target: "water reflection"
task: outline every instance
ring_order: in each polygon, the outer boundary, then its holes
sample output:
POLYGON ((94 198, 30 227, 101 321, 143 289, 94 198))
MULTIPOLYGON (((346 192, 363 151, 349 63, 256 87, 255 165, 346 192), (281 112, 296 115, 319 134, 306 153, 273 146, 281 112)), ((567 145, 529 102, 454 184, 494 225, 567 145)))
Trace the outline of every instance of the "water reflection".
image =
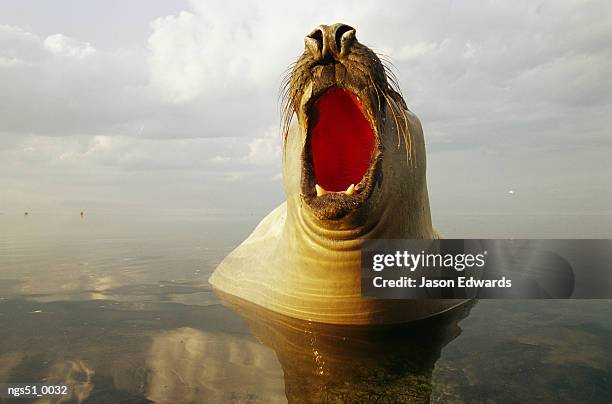
POLYGON ((432 372, 444 346, 461 334, 458 322, 468 316, 474 303, 471 302, 435 318, 409 324, 383 327, 345 326, 328 325, 301 321, 280 315, 229 296, 218 293, 219 298, 246 320, 252 333, 260 342, 273 349, 284 371, 285 392, 289 403, 358 402, 394 403, 399 402, 428 402, 432 391, 432 372))
POLYGON ((472 307, 466 306, 435 319, 410 326, 374 328, 321 325, 290 319, 253 306, 229 300, 224 300, 239 316, 221 305, 203 307, 169 303, 139 303, 102 301, 41 303, 22 300, 4 300, 0 305, 0 379, 4 382, 35 382, 68 384, 73 394, 71 402, 104 403, 126 400, 131 402, 190 403, 376 402, 421 401, 429 399, 432 389, 432 372, 443 347, 462 332, 456 323, 466 316, 472 307))
MULTIPOLYGON (((225 220, 209 222, 147 218, 128 223, 88 214, 84 221, 77 215, 43 221, 38 213, 24 220, 21 211, 17 221, 0 214, 0 382, 69 383, 75 396, 67 402, 102 403, 270 403, 314 401, 343 402, 359 401, 384 402, 411 398, 436 402, 612 402, 612 321, 610 301, 558 301, 482 300, 457 327, 457 321, 468 313, 457 312, 416 329, 409 327, 373 329, 322 326, 295 321, 225 301, 230 308, 221 305, 206 282, 216 264, 243 238, 247 224, 225 220)), ((33 402, 58 402, 44 399, 33 402)))
POLYGON ((394 402, 411 399, 422 401, 430 397, 432 402, 611 402, 612 333, 609 301, 483 301, 429 322, 414 326, 370 329, 324 326, 288 319, 247 306, 233 305, 234 311, 219 304, 203 306, 164 302, 69 301, 47 302, 0 298, 0 382, 67 383, 75 394, 74 402, 101 403, 127 402, 198 403, 266 403, 322 401, 335 402, 394 402))
POLYGON ((162 403, 201 403, 254 402, 279 403, 285 402, 282 381, 282 371, 273 352, 257 342, 243 336, 202 331, 187 326, 162 333, 154 338, 146 361, 149 374, 146 396, 152 401, 162 403))
MULTIPOLYGON (((30 382, 68 385, 73 396, 68 402, 107 403, 123 402, 200 403, 248 402, 248 397, 255 398, 260 402, 285 402, 282 370, 272 350, 260 344, 250 335, 244 322, 229 310, 218 304, 205 307, 172 303, 144 302, 138 303, 105 301, 40 303, 19 299, 0 300, 0 383, 30 382)), ((59 400, 44 400, 34 402, 59 402, 59 400)))

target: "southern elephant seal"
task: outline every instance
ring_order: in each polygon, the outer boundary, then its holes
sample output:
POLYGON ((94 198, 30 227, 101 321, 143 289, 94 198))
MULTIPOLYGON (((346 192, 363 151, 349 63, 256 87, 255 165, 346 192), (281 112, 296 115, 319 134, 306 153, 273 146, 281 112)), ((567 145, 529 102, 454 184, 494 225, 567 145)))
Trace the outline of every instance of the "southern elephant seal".
POLYGON ((340 23, 316 27, 305 39, 305 50, 293 66, 282 87, 283 178, 287 200, 265 217, 248 238, 223 260, 209 280, 214 288, 289 316, 326 323, 349 324, 377 324, 413 321, 440 313, 460 304, 463 300, 413 300, 399 301, 363 299, 360 293, 360 269, 361 247, 364 239, 434 239, 439 237, 432 225, 427 191, 425 148, 421 124, 416 116, 406 107, 396 79, 374 51, 357 41, 354 28, 340 23))

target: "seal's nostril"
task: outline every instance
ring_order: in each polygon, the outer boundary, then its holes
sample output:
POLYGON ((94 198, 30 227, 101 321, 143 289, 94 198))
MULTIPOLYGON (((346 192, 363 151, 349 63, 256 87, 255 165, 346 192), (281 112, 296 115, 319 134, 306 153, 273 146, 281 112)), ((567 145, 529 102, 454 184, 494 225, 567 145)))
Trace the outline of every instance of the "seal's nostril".
POLYGON ((319 59, 322 57, 323 43, 323 33, 321 29, 318 28, 305 37, 305 42, 306 46, 309 50, 315 59, 319 59))
POLYGON ((315 29, 313 32, 308 35, 308 37, 309 37, 316 40, 318 43, 322 45, 323 41, 323 33, 321 29, 315 29))
POLYGON ((345 24, 340 24, 336 29, 334 36, 336 48, 337 52, 344 54, 350 45, 351 39, 354 39, 355 33, 355 29, 345 24))

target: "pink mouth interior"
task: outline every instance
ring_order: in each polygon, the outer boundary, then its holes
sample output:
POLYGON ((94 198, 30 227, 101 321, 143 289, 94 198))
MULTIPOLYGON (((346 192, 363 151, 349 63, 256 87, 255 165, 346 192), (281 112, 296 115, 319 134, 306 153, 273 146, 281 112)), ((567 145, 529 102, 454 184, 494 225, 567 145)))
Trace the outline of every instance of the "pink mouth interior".
POLYGON ((338 192, 346 190, 350 185, 359 183, 365 174, 370 164, 374 146, 374 134, 369 122, 363 114, 361 104, 357 97, 351 92, 338 88, 332 88, 315 101, 314 108, 314 124, 311 128, 310 137, 311 155, 317 183, 328 191, 338 192))

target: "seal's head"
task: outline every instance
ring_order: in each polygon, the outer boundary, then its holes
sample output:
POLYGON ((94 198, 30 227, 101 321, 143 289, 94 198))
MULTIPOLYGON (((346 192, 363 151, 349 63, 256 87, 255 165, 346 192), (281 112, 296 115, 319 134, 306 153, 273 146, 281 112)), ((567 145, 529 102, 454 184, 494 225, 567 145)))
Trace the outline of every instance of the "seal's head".
MULTIPOLYGON (((409 112, 401 95, 395 76, 375 52, 357 40, 355 29, 345 24, 338 23, 331 25, 320 25, 305 37, 305 49, 288 74, 282 86, 282 124, 285 152, 285 179, 289 198, 293 187, 298 191, 302 206, 325 227, 342 227, 349 223, 361 225, 383 203, 389 204, 392 192, 402 197, 404 192, 396 186, 399 181, 413 188, 412 198, 422 198, 419 182, 424 182, 424 156, 414 161, 422 139, 417 139, 415 151, 412 126, 419 121, 409 112), (289 128, 293 116, 297 117, 301 135, 299 142, 291 137, 300 135, 289 128), (299 170, 299 185, 291 179, 296 177, 299 170)), ((404 200, 404 206, 411 206, 410 201, 404 200)))

